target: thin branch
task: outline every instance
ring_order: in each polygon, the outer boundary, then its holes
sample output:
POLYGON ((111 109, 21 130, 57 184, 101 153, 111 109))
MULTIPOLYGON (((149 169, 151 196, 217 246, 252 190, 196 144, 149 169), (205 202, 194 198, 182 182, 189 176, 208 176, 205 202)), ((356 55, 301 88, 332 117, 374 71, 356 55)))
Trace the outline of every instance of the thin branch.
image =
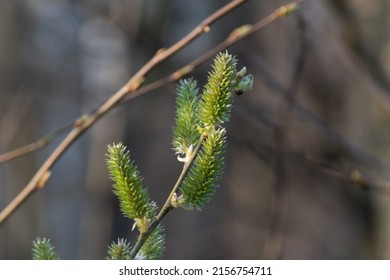
POLYGON ((18 148, 0 155, 0 164, 1 164, 14 159, 25 155, 29 153, 37 151, 43 148, 53 141, 55 139, 71 128, 72 128, 73 124, 73 122, 62 127, 57 130, 46 135, 32 143, 29 144, 18 148))
MULTIPOLYGON (((390 181, 382 178, 378 180, 377 175, 375 179, 360 168, 349 164, 332 164, 321 158, 317 155, 311 153, 299 152, 288 150, 286 150, 289 160, 294 160, 294 165, 297 161, 300 164, 305 164, 310 168, 314 168, 333 178, 343 181, 345 183, 352 184, 364 191, 386 195, 390 195, 390 181)), ((233 144, 237 145, 242 148, 246 148, 256 155, 266 163, 271 166, 273 163, 274 154, 276 154, 275 147, 260 143, 246 137, 241 137, 233 134, 229 134, 229 138, 233 144)), ((244 118, 244 122, 248 120, 248 116, 240 115, 244 118)))
POLYGON ((202 135, 199 140, 197 144, 188 159, 183 166, 183 169, 178 179, 173 188, 166 201, 161 210, 157 216, 157 220, 161 220, 172 208, 173 207, 172 202, 172 198, 177 191, 185 177, 189 169, 192 165, 202 144, 205 139, 203 135, 202 135))
MULTIPOLYGON (((341 149, 350 157, 359 162, 363 163, 371 168, 375 169, 383 174, 387 174, 390 164, 364 148, 354 143, 346 137, 346 136, 330 123, 307 106, 297 100, 295 103, 294 109, 300 119, 306 122, 313 128, 317 130, 330 141, 337 145, 341 149)), ((273 90, 272 92, 283 98, 288 99, 288 90, 267 68, 262 60, 253 52, 251 52, 251 56, 256 64, 261 73, 260 78, 261 76, 269 88, 273 90)), ((248 111, 254 114, 258 115, 257 109, 248 111)))
POLYGON ((383 182, 378 182, 372 179, 367 175, 360 171, 356 168, 351 167, 343 168, 337 167, 326 162, 318 157, 311 154, 306 154, 305 158, 310 165, 310 167, 318 168, 321 171, 328 175, 343 181, 354 184, 354 185, 363 190, 369 192, 378 193, 386 195, 390 195, 390 182, 387 181, 383 182))
POLYGON ((25 96, 23 93, 23 84, 20 87, 12 97, 10 103, 4 113, 0 120, 0 131, 7 132, 0 135, 0 145, 6 148, 11 143, 15 136, 19 131, 21 125, 28 114, 28 112, 32 105, 34 98, 30 95, 25 96))
POLYGON ((165 203, 158 214, 155 219, 151 224, 146 233, 141 233, 135 245, 130 253, 130 258, 133 260, 147 239, 153 232, 157 226, 165 216, 167 214, 175 207, 172 204, 172 197, 177 191, 184 179, 190 167, 191 167, 204 140, 203 136, 201 136, 194 150, 189 158, 185 163, 183 167, 182 171, 179 177, 167 199, 165 203))
POLYGON ((24 188, 0 214, 0 225, 20 206, 22 202, 26 200, 37 188, 38 184, 42 177, 46 175, 61 156, 82 134, 99 120, 103 116, 110 111, 129 94, 137 90, 143 82, 145 76, 153 69, 162 62, 178 52, 197 38, 204 33, 209 31, 211 25, 216 21, 228 13, 247 2, 247 0, 233 0, 215 12, 203 21, 187 35, 168 49, 161 49, 121 88, 101 105, 97 110, 90 114, 83 116, 75 121, 73 129, 46 160, 30 181, 24 188))
POLYGON ((238 28, 234 29, 226 39, 213 48, 191 62, 177 70, 170 75, 160 79, 159 80, 144 86, 131 95, 126 97, 121 103, 122 104, 150 92, 176 81, 187 75, 213 57, 217 53, 229 47, 260 30, 267 26, 274 21, 282 18, 297 9, 299 4, 305 1, 303 0, 299 1, 293 1, 276 9, 276 10, 264 18, 263 18, 252 25, 244 25, 238 28))

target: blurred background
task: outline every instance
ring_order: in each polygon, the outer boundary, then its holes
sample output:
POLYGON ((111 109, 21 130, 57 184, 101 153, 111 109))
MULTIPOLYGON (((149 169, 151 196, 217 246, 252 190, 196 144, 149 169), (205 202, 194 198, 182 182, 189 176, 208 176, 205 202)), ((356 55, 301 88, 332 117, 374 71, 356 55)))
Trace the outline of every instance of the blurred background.
MULTIPOLYGON (((228 148, 223 179, 212 201, 201 211, 174 210, 162 220, 166 230, 165 259, 390 259, 390 200, 389 196, 390 128, 390 42, 389 1, 338 0, 306 0, 296 14, 274 22, 261 31, 229 48, 229 52, 237 56, 239 67, 246 66, 255 79, 254 90, 236 98, 228 130, 228 148)), ((229 1, 215 0, 184 1, 130 0, 46 0, 10 1, 0 0, 0 154, 27 144, 63 126, 97 107, 125 83, 160 48, 170 46, 189 32, 206 17, 229 1)), ((104 259, 109 243, 123 237, 133 242, 138 232, 131 232, 132 222, 122 217, 112 191, 105 162, 106 146, 111 143, 121 141, 132 151, 132 157, 145 179, 153 200, 162 205, 181 171, 181 165, 176 159, 171 145, 176 85, 172 84, 116 108, 83 135, 64 155, 52 170, 52 176, 43 190, 35 193, 0 227, 0 259, 31 259, 31 243, 37 236, 50 238, 62 259, 104 259)), ((213 25, 210 31, 147 76, 146 84, 169 74, 210 49, 229 35, 234 28, 258 21, 288 1, 257 1, 249 2, 213 25)), ((43 149, 0 165, 0 209, 4 208, 23 188, 60 141, 62 136, 43 149)), ((205 81, 210 62, 190 74, 202 85, 205 81)))

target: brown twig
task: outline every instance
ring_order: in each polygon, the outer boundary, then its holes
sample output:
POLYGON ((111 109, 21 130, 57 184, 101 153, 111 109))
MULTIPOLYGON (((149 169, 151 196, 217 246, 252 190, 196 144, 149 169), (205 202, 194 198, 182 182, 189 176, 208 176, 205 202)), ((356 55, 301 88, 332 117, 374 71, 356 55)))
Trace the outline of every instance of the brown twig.
POLYGON ((178 52, 197 38, 204 33, 209 31, 211 25, 219 19, 231 11, 244 4, 248 0, 233 0, 218 10, 208 17, 184 37, 172 46, 167 49, 161 49, 121 88, 109 98, 94 112, 83 116, 74 122, 73 128, 65 138, 47 159, 24 188, 6 207, 0 214, 0 226, 37 188, 38 183, 40 182, 42 177, 46 175, 66 150, 89 128, 94 124, 103 116, 114 108, 118 104, 129 94, 137 90, 143 82, 145 75, 162 62, 178 52))
POLYGON ((45 147, 46 146, 55 139, 73 126, 73 122, 62 127, 57 130, 46 135, 39 139, 34 142, 11 151, 5 153, 0 155, 0 164, 1 164, 14 159, 25 155, 29 153, 37 151, 45 147))
POLYGON ((131 95, 126 97, 121 103, 122 104, 150 92, 176 81, 185 76, 213 57, 217 53, 233 45, 239 41, 257 32, 276 20, 284 17, 296 10, 299 4, 305 0, 300 1, 294 1, 278 8, 272 13, 252 25, 244 25, 232 31, 226 39, 213 48, 191 62, 177 70, 170 75, 160 79, 159 80, 144 86, 131 95))

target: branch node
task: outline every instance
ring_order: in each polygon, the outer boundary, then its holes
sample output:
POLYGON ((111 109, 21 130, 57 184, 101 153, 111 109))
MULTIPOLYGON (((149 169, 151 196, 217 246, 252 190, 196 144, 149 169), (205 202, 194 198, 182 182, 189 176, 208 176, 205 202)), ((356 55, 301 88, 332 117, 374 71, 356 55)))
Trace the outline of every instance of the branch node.
POLYGON ((177 195, 176 191, 171 197, 170 204, 172 207, 177 208, 180 206, 177 196, 177 195))
POLYGON ((172 74, 172 78, 176 80, 178 80, 184 76, 190 73, 194 70, 194 66, 192 65, 186 65, 188 66, 183 67, 172 74))
POLYGON ((353 182, 358 186, 364 189, 365 187, 365 183, 364 179, 362 175, 358 170, 355 169, 351 171, 350 177, 352 181, 353 182))
POLYGON ((85 114, 83 115, 78 119, 74 122, 74 127, 78 127, 78 128, 83 126, 87 120, 88 120, 89 116, 88 114, 85 114))
POLYGON ((298 4, 296 3, 290 3, 288 4, 283 6, 276 10, 276 16, 279 17, 279 18, 288 16, 294 13, 298 10, 298 4))
POLYGON ((242 37, 246 35, 247 33, 251 31, 252 27, 252 25, 248 24, 241 26, 237 28, 232 31, 229 37, 230 40, 237 40, 242 37))
POLYGON ((164 53, 166 49, 165 48, 161 48, 157 50, 155 54, 155 56, 159 56, 163 53, 164 53))
POLYGON ((39 180, 37 184, 37 188, 39 189, 43 189, 45 186, 47 182, 51 175, 51 171, 47 170, 47 171, 43 173, 43 174, 39 180))
POLYGON ((138 89, 144 81, 144 77, 140 77, 140 78, 130 85, 130 91, 134 91, 138 89))

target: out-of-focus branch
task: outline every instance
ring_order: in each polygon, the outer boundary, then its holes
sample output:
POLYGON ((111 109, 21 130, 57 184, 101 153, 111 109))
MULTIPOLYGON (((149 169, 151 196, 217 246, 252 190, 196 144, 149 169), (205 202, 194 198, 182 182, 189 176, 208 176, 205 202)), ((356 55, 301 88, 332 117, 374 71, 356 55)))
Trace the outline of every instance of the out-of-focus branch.
MULTIPOLYGON (((362 147, 354 143, 350 140, 341 132, 330 123, 316 113, 311 109, 300 102, 296 99, 294 109, 300 119, 309 124, 313 128, 320 132, 325 138, 332 142, 345 152, 348 156, 357 161, 370 167, 382 172, 383 173, 388 171, 389 164, 382 159, 371 153, 362 147)), ((261 73, 260 77, 262 77, 267 85, 273 90, 272 92, 278 95, 282 98, 288 99, 288 90, 267 68, 262 60, 253 52, 252 57, 261 73)), ((257 114, 254 111, 253 114, 257 114)))
POLYGON ((378 182, 372 179, 361 171, 356 168, 350 167, 346 170, 338 166, 334 166, 321 159, 318 157, 311 154, 306 155, 306 159, 310 166, 316 168, 330 176, 346 182, 351 183, 364 190, 369 192, 378 193, 389 195, 390 193, 390 182, 378 182))
MULTIPOLYGON (((361 169, 353 165, 339 164, 332 164, 318 156, 310 153, 298 152, 294 152, 290 150, 283 151, 288 155, 289 160, 293 160, 301 164, 305 164, 310 168, 314 168, 335 179, 340 180, 348 184, 352 184, 364 191, 386 195, 390 195, 390 181, 374 179, 361 169)), ((275 151, 275 147, 257 142, 255 142, 251 139, 239 137, 236 135, 228 135, 233 144, 238 145, 249 150, 265 162, 271 166, 273 163, 274 154, 278 151, 275 151)), ((249 117, 240 114, 246 121, 249 117)))
POLYGON ((16 94, 12 96, 11 102, 5 111, 0 120, 0 131, 4 133, 0 133, 0 146, 7 148, 12 141, 17 133, 18 133, 19 129, 18 129, 22 123, 32 105, 33 101, 33 97, 30 95, 24 96, 22 92, 23 90, 23 85, 17 90, 16 94))
POLYGON ((263 250, 263 257, 267 259, 280 259, 284 242, 284 233, 288 210, 288 189, 286 165, 286 151, 288 148, 287 136, 289 132, 292 117, 298 93, 298 86, 301 79, 304 68, 304 64, 306 52, 306 34, 305 22, 302 17, 298 17, 299 29, 299 45, 292 71, 292 79, 288 88, 285 101, 281 103, 280 113, 277 124, 274 127, 275 142, 274 157, 274 176, 275 180, 274 189, 275 192, 272 219, 269 234, 263 250))

